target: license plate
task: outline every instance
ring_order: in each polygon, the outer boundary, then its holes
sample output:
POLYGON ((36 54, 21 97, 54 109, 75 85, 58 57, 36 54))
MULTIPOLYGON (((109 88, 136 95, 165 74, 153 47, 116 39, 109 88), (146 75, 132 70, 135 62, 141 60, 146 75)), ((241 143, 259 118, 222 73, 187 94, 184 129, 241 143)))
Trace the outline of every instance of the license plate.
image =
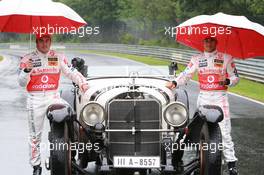
POLYGON ((160 157, 156 156, 148 157, 150 156, 114 156, 113 159, 114 167, 119 168, 160 168, 160 157))

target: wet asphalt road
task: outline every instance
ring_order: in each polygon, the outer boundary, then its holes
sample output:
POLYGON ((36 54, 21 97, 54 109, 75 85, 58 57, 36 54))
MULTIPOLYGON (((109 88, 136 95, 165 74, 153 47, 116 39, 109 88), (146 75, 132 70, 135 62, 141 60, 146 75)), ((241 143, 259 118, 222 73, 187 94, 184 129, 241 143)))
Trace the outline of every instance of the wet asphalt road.
MULTIPOLYGON (((17 51, 1 50, 0 55, 7 56, 7 59, 0 63, 0 127, 0 162, 1 174, 16 175, 28 175, 32 173, 32 170, 28 163, 28 150, 27 139, 28 135, 27 116, 25 108, 26 104, 26 99, 25 92, 18 86, 17 79, 17 70, 19 62, 18 55, 22 56, 24 52, 17 51)), ((239 161, 239 169, 241 175, 263 175, 264 173, 263 167, 264 157, 264 106, 237 96, 229 95, 230 106, 233 129, 232 134, 239 161)), ((107 66, 112 65, 135 65, 142 64, 130 60, 92 54, 73 54, 67 53, 68 58, 75 56, 83 57, 88 65, 103 65, 107 66)), ((195 108, 198 91, 198 86, 194 83, 190 83, 185 87, 189 93, 190 98, 191 114, 195 108)), ((42 157, 43 161, 48 155, 47 149, 42 149, 42 157)), ((43 132, 43 142, 47 144, 47 132, 43 132)), ((47 121, 45 124, 45 131, 49 130, 47 121)), ((63 84, 70 83, 70 81, 63 79, 63 84)), ((49 172, 44 169, 43 175, 49 174, 49 172)))

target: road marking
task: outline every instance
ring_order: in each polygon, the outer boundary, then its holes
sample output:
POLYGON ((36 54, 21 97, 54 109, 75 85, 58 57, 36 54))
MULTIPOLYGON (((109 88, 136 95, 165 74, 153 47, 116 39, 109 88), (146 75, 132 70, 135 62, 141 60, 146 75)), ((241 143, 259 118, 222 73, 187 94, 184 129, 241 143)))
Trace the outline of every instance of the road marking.
POLYGON ((238 97, 243 98, 249 101, 251 101, 264 106, 264 103, 250 98, 248 97, 243 96, 235 93, 229 92, 228 93, 230 94, 238 97))

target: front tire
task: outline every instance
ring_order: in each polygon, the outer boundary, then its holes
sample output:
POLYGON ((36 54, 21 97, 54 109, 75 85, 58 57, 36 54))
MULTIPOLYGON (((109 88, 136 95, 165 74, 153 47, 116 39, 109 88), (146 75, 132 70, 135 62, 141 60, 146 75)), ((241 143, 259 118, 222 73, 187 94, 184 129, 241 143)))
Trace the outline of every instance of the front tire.
POLYGON ((51 129, 50 133, 49 138, 51 144, 50 151, 50 165, 51 175, 72 175, 71 164, 71 153, 70 146, 69 131, 68 126, 66 122, 60 123, 52 122, 51 125, 51 129))
POLYGON ((218 124, 209 123, 205 123, 202 128, 201 130, 200 139, 200 149, 198 149, 198 154, 200 166, 198 171, 193 174, 198 175, 221 175, 222 172, 221 167, 222 156, 222 152, 219 148, 219 146, 222 142, 222 137, 220 128, 218 124))

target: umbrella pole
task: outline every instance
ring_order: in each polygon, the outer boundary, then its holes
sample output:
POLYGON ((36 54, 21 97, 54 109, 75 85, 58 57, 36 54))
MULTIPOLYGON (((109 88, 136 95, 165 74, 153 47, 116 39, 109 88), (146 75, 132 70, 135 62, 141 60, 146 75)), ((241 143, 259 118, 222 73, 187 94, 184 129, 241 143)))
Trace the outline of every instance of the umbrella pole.
MULTIPOLYGON (((225 51, 224 53, 226 56, 227 52, 227 46, 229 39, 229 35, 227 35, 227 37, 225 39, 225 51)), ((232 28, 231 29, 232 31, 232 28)))
POLYGON ((30 32, 30 39, 29 50, 31 53, 32 43, 32 36, 30 32))

